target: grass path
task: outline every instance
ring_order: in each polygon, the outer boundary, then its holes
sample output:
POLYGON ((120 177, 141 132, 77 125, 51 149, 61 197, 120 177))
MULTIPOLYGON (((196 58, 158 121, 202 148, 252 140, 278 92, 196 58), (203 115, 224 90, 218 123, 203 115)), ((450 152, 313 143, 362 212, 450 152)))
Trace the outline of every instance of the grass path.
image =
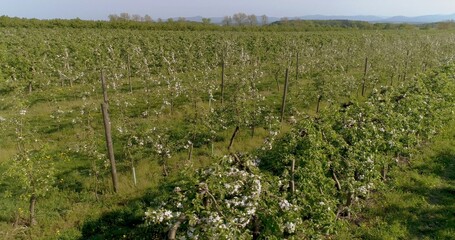
POLYGON ((455 121, 452 121, 443 133, 433 140, 430 146, 425 147, 419 155, 414 157, 409 164, 395 168, 385 189, 372 198, 363 212, 352 225, 349 233, 341 233, 339 238, 360 239, 455 239, 455 121))

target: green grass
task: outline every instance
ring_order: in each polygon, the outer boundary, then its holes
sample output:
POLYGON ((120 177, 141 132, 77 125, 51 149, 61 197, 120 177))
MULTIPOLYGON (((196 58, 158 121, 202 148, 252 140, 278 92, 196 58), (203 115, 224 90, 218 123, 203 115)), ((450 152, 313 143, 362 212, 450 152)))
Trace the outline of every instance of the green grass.
POLYGON ((384 190, 375 194, 372 199, 368 201, 362 214, 352 221, 349 231, 340 233, 337 239, 455 239, 455 121, 452 121, 441 134, 434 139, 431 144, 424 147, 419 155, 414 156, 409 163, 396 168, 391 173, 391 178, 384 190))

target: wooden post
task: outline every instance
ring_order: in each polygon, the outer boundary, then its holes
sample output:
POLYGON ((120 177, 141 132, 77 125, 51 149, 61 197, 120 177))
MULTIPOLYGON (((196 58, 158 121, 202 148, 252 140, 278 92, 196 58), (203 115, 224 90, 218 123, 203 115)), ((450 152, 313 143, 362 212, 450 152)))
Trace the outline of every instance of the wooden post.
MULTIPOLYGON (((350 68, 349 61, 346 61, 345 73, 348 73, 349 71, 349 66, 350 68)), ((350 46, 347 50, 347 55, 350 56, 351 54, 351 52, 352 50, 350 46)))
POLYGON ((108 152, 108 156, 110 161, 111 167, 111 172, 113 184, 114 192, 118 193, 118 181, 116 168, 116 164, 114 154, 113 143, 112 141, 111 128, 108 110, 108 104, 106 103, 102 103, 101 105, 104 123, 105 132, 106 144, 108 152))
POLYGON ((224 83, 225 79, 225 62, 223 58, 222 62, 222 66, 221 79, 221 102, 222 106, 224 102, 224 93, 225 81, 224 83))
POLYGON ((295 158, 292 159, 291 170, 291 175, 290 188, 291 194, 294 194, 295 192, 295 183, 294 179, 295 169, 295 158))
POLYGON ((133 91, 132 86, 131 75, 131 71, 130 58, 128 54, 127 57, 127 66, 128 76, 129 90, 131 94, 133 91))
POLYGON ((299 54, 297 51, 296 56, 296 74, 295 78, 297 79, 295 79, 297 83, 299 71, 299 54))
POLYGON ((103 102, 101 105, 102 112, 105 132, 106 144, 108 152, 108 156, 110 161, 111 167, 111 172, 113 184, 114 192, 118 193, 118 179, 117 175, 115 158, 112 139, 111 128, 110 120, 108 110, 108 99, 106 85, 104 75, 102 70, 101 73, 101 80, 103 92, 103 102))
POLYGON ((365 90, 366 80, 368 68, 368 57, 366 57, 365 59, 364 74, 363 79, 362 90, 362 94, 360 95, 364 96, 365 90))
POLYGON ((107 90, 104 74, 103 70, 101 70, 101 80, 103 95, 103 102, 107 104, 108 104, 108 99, 107 90))
POLYGON ((285 108, 286 99, 288 88, 289 74, 289 70, 287 67, 285 77, 285 81, 283 93, 281 109, 281 118, 280 122, 283 122, 284 118, 285 108))
POLYGON ((407 73, 408 66, 409 54, 410 54, 409 50, 407 50, 405 64, 403 76, 403 81, 406 81, 407 73))

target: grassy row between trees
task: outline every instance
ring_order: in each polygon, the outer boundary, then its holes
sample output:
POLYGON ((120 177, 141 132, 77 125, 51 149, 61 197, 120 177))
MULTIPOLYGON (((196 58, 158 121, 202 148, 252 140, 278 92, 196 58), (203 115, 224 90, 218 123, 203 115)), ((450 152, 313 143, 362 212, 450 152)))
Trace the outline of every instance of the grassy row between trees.
POLYGON ((424 147, 408 162, 402 162, 390 172, 390 178, 384 188, 373 195, 365 204, 364 208, 353 219, 348 232, 339 233, 338 239, 452 239, 455 234, 455 127, 455 121, 451 120, 443 129, 437 137, 424 147))

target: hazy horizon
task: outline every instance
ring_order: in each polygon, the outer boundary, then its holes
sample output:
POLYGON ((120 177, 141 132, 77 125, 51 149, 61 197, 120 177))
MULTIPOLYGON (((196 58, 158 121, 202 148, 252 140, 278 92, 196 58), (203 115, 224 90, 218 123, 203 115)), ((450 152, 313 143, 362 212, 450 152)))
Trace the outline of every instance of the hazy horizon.
POLYGON ((346 16, 369 15, 388 17, 395 16, 403 16, 442 15, 455 13, 455 3, 451 0, 437 0, 433 1, 421 0, 387 0, 370 2, 358 0, 284 0, 279 2, 268 0, 232 0, 228 2, 221 1, 199 0, 188 1, 182 0, 152 1, 142 0, 80 0, 76 1, 54 0, 2 0, 0 4, 0 15, 6 15, 12 17, 47 19, 59 18, 64 19, 71 19, 78 18, 90 20, 106 20, 109 14, 118 14, 124 12, 142 15, 148 14, 154 19, 160 18, 165 19, 172 17, 192 17, 196 16, 209 17, 221 17, 239 12, 243 12, 248 14, 265 15, 272 17, 296 17, 308 15, 329 15, 346 16))

